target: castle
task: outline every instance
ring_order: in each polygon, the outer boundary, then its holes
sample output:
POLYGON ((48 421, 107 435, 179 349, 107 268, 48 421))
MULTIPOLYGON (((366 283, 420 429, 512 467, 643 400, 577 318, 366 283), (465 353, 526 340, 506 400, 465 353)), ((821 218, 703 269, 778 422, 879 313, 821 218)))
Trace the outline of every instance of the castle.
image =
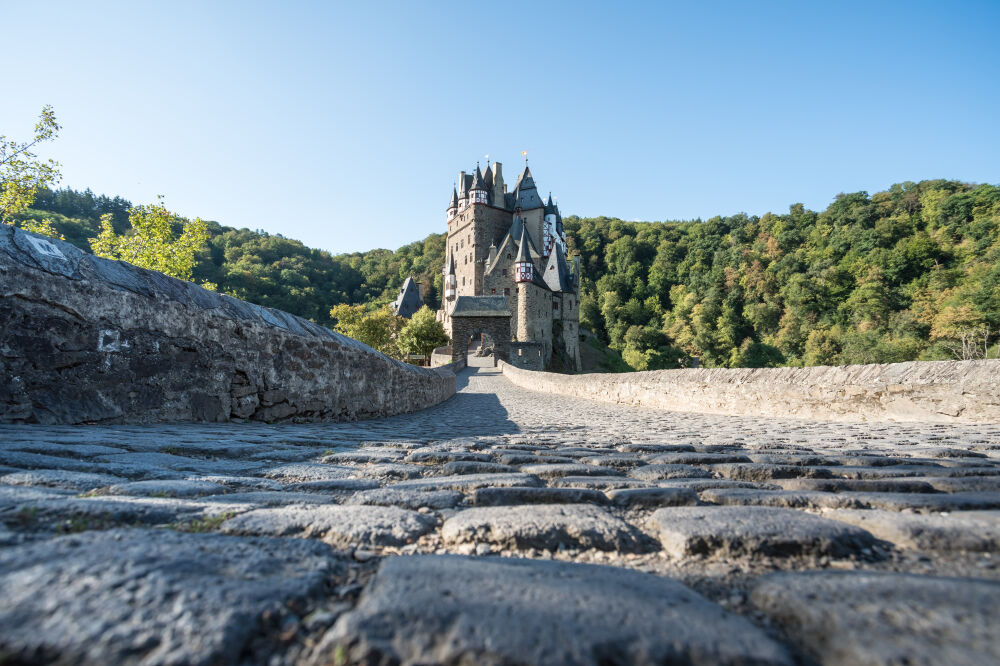
MULTIPOLYGON (((470 174, 462 171, 447 208, 448 233, 444 277, 444 298, 438 316, 452 340, 454 349, 465 349, 469 340, 455 340, 469 334, 470 328, 456 326, 456 316, 509 318, 509 338, 493 341, 508 352, 511 364, 537 369, 553 366, 568 370, 580 370, 579 331, 580 265, 577 257, 571 271, 566 259, 566 240, 560 213, 551 196, 543 203, 527 163, 510 193, 504 183, 501 163, 495 162, 483 170, 478 167, 470 174)), ((499 327, 485 333, 501 335, 499 327)), ((484 332, 472 326, 472 334, 484 332)))

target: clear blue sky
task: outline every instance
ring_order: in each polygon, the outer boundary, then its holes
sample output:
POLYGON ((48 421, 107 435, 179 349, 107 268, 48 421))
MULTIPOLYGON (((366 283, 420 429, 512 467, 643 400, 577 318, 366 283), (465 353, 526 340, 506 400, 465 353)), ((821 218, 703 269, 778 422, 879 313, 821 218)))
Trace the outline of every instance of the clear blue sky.
POLYGON ((539 187, 558 196, 562 213, 650 220, 706 218, 717 214, 783 212, 794 201, 822 210, 838 192, 883 189, 895 182, 939 177, 1000 183, 1000 1, 976 2, 477 2, 39 2, 0 0, 6 65, 0 95, 0 133, 26 138, 42 104, 53 104, 64 132, 45 152, 63 163, 64 185, 149 203, 160 193, 181 214, 280 233, 335 252, 395 247, 445 229, 445 209, 456 174, 487 155, 502 162, 511 183, 526 149, 539 187))

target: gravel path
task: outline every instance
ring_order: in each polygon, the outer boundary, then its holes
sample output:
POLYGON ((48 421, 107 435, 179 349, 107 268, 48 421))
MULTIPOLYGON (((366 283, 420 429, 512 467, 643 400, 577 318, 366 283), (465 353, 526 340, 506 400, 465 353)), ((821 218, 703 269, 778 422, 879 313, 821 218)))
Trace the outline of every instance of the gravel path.
POLYGON ((977 664, 1000 662, 1000 426, 832 423, 673 413, 563 398, 516 388, 490 367, 462 372, 457 396, 437 407, 405 416, 348 424, 0 427, 0 661, 107 664, 256 663, 283 664, 416 663, 977 664))

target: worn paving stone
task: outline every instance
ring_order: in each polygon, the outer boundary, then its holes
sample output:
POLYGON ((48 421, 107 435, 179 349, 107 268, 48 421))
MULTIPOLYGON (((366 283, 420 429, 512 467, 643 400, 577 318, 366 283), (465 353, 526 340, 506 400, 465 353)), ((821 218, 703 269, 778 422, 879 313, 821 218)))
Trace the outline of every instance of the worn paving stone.
POLYGON ((409 451, 402 449, 376 448, 342 452, 337 453, 325 456, 320 459, 321 462, 330 464, 343 465, 351 463, 385 463, 398 462, 408 455, 409 451))
POLYGON ((354 476, 361 478, 369 478, 385 482, 392 481, 419 478, 433 470, 425 466, 400 463, 376 463, 355 468, 355 472, 354 476))
POLYGON ((226 521, 221 526, 222 531, 231 534, 314 537, 339 547, 362 546, 400 546, 411 542, 433 528, 433 520, 417 512, 390 506, 354 505, 317 505, 313 506, 291 506, 254 510, 226 521))
POLYGON ((349 663, 598 665, 603 664, 792 664, 786 650, 745 619, 729 613, 674 580, 616 568, 546 561, 446 556, 391 558, 383 562, 357 608, 341 617, 314 653, 314 663, 328 663, 338 653, 349 663))
POLYGON ((856 554, 876 544, 876 539, 868 532, 855 526, 790 509, 753 506, 726 506, 722 507, 681 507, 660 509, 653 513, 650 522, 666 552, 676 557, 707 554, 730 556, 763 556, 822 555, 841 557, 856 554))
POLYGON ((615 446, 619 451, 630 453, 658 453, 681 452, 695 452, 694 446, 689 444, 676 444, 643 442, 628 442, 615 446))
POLYGON ((234 492, 221 495, 206 496, 198 500, 205 502, 218 502, 232 504, 244 504, 256 506, 281 506, 291 504, 325 504, 337 502, 338 496, 316 493, 281 491, 252 490, 241 492, 234 492))
POLYGON ((889 492, 912 493, 932 493, 937 492, 932 485, 923 480, 911 478, 850 479, 797 478, 793 479, 778 479, 773 482, 786 490, 810 490, 828 492, 865 492, 884 493, 889 492))
POLYGON ((404 460, 409 463, 434 464, 452 462, 456 461, 477 462, 491 462, 492 458, 489 454, 464 451, 422 451, 418 450, 411 453, 404 460))
POLYGON ((813 467, 767 463, 725 463, 710 466, 713 472, 724 478, 747 481, 759 481, 768 482, 774 479, 798 479, 802 478, 815 479, 827 479, 833 476, 830 470, 820 467, 813 467))
POLYGON ((737 488, 709 488, 699 492, 700 498, 706 502, 722 505, 752 505, 791 508, 861 508, 869 506, 851 493, 834 493, 814 491, 768 490, 737 488))
POLYGON ((356 472, 354 468, 336 465, 315 463, 300 463, 279 466, 268 470, 265 475, 269 478, 280 480, 287 483, 300 483, 310 481, 319 481, 337 479, 351 478, 356 472))
POLYGON ((926 551, 951 551, 1000 552, 1000 511, 960 512, 945 514, 911 514, 877 510, 841 510, 826 512, 824 516, 863 528, 877 537, 902 547, 926 551))
POLYGON ((17 472, 0 476, 0 483, 17 485, 51 487, 82 491, 87 491, 124 481, 122 477, 112 475, 54 469, 39 469, 17 472))
POLYGON ((115 495, 150 496, 169 497, 195 497, 218 494, 226 491, 226 487, 220 484, 208 481, 200 481, 179 479, 163 481, 159 480, 138 481, 115 484, 106 489, 108 494, 115 495))
POLYGON ((816 662, 825 666, 864 664, 884 664, 977 666, 1000 663, 1000 606, 995 602, 1000 596, 1000 584, 995 581, 875 572, 808 572, 804 573, 778 573, 763 578, 754 588, 750 598, 754 606, 776 623, 816 662))
POLYGON ((483 474, 457 475, 406 480, 395 483, 388 487, 403 489, 448 489, 468 492, 483 487, 543 486, 540 479, 536 475, 520 473, 505 473, 503 474, 483 474))
POLYGON ((606 494, 611 503, 616 506, 627 507, 663 507, 672 506, 695 505, 699 503, 698 494, 688 488, 658 488, 629 488, 608 490, 606 494))
POLYGON ((859 493, 855 494, 856 498, 871 508, 883 509, 895 511, 951 511, 1000 509, 1000 493, 986 492, 929 493, 859 493))
POLYGON ((379 488, 355 493, 347 500, 345 504, 359 504, 389 506, 395 506, 415 510, 425 507, 438 510, 452 508, 458 505, 464 498, 462 493, 450 490, 412 490, 393 488, 379 488))
POLYGON ((266 641, 261 616, 268 609, 281 608, 291 599, 322 595, 329 578, 346 569, 327 545, 316 542, 179 533, 174 531, 133 529, 86 533, 0 550, 0 652, 11 663, 108 664, 213 664, 236 663, 241 654, 261 659, 280 645, 266 641))
POLYGON ((700 467, 683 464, 650 464, 630 470, 628 476, 644 481, 656 481, 679 478, 712 478, 712 473, 700 467))
POLYGON ((351 493, 380 487, 380 482, 369 479, 329 479, 327 480, 318 480, 292 484, 288 486, 289 490, 304 492, 345 493, 351 493))
POLYGON ((583 503, 608 504, 608 497, 603 493, 595 489, 568 488, 508 487, 510 488, 480 488, 475 490, 472 496, 472 503, 477 506, 507 506, 525 504, 574 504, 583 503))
POLYGON ((518 472, 518 469, 512 466, 498 463, 469 461, 453 461, 440 466, 440 473, 445 476, 458 475, 482 474, 518 472))
POLYGON ((989 492, 1000 493, 1000 476, 952 476, 950 477, 931 477, 922 479, 931 485, 936 491, 949 493, 960 492, 989 492))
POLYGON ((649 459, 650 463, 671 464, 688 464, 692 465, 728 463, 748 463, 752 461, 745 455, 733 453, 695 452, 672 452, 654 455, 649 459))
POLYGON ((639 488, 648 487, 652 484, 635 479, 622 476, 598 476, 573 476, 555 477, 549 480, 549 484, 554 487, 571 488, 585 488, 601 490, 608 490, 622 488, 639 488))
POLYGON ((507 548, 534 548, 552 550, 562 546, 631 552, 641 549, 644 545, 642 534, 633 527, 603 509, 587 504, 542 504, 529 506, 503 506, 466 509, 445 520, 441 533, 447 543, 488 543, 507 548))
POLYGON ((563 477, 572 477, 591 476, 606 477, 621 476, 621 473, 614 469, 590 465, 575 464, 537 464, 522 466, 520 471, 546 479, 551 479, 563 477))

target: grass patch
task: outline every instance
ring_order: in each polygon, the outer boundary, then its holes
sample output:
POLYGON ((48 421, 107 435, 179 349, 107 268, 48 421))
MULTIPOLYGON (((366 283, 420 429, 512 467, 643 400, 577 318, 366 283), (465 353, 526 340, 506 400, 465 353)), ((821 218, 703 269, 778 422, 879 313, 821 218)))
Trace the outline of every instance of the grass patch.
POLYGON ((223 522, 235 516, 234 512, 224 512, 217 515, 180 523, 176 523, 171 526, 174 529, 181 532, 196 533, 203 533, 215 531, 220 527, 223 522))

